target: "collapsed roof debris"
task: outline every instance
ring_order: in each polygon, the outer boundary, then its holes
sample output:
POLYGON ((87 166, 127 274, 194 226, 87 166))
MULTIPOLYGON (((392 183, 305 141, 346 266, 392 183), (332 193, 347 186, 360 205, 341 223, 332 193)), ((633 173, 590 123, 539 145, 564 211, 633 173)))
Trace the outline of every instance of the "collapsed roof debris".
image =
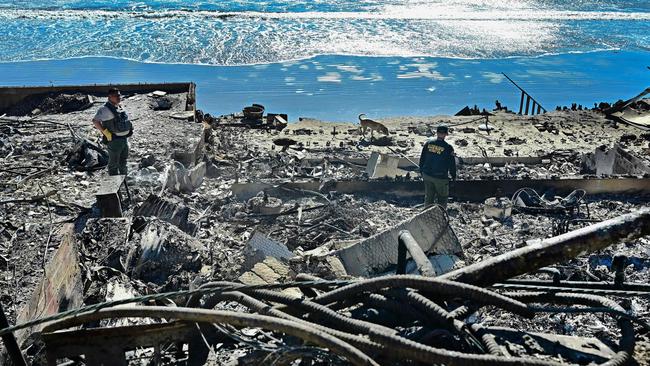
MULTIPOLYGON (((542 365, 647 363, 650 347, 648 301, 650 297, 649 180, 649 138, 637 127, 608 120, 600 110, 567 110, 521 117, 501 108, 485 119, 470 116, 382 119, 390 135, 380 138, 363 136, 357 125, 304 120, 288 125, 288 116, 255 104, 237 113, 218 117, 195 111, 193 83, 126 86, 124 103, 135 121, 128 175, 111 184, 103 171, 105 156, 90 122, 95 109, 84 106, 33 113, 33 98, 24 98, 19 116, 0 116, 0 272, 1 304, 16 332, 1 331, 4 340, 14 334, 25 358, 32 364, 259 364, 345 365, 350 364, 542 365), (422 144, 441 123, 449 125, 459 168, 447 210, 422 206, 422 184, 417 165, 422 144), (111 186, 111 196, 103 200, 101 187, 111 186), (106 210, 106 202, 119 208, 119 215, 106 210)), ((106 99, 100 88, 74 88, 98 107, 106 99)), ((73 92, 53 89, 46 94, 53 100, 73 92)))

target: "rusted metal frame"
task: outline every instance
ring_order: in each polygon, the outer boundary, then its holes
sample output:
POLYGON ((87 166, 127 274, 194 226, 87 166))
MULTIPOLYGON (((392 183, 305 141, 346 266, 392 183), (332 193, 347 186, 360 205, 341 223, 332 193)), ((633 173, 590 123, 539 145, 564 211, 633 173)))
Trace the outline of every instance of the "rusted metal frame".
MULTIPOLYGON (((27 364, 23 354, 13 333, 9 333, 2 335, 2 340, 7 352, 11 359, 14 366, 26 366, 27 364)), ((1 303, 0 304, 0 329, 10 327, 1 303)))
POLYGON ((125 352, 141 347, 156 347, 163 343, 186 342, 194 328, 193 323, 171 322, 172 323, 142 325, 62 331, 51 333, 42 333, 46 346, 48 364, 56 365, 56 360, 63 358, 85 355, 87 363, 93 366, 92 360, 103 360, 105 365, 110 355, 111 364, 126 364, 125 352))
POLYGON ((397 274, 406 274, 406 265, 407 261, 406 254, 408 252, 415 262, 420 273, 424 276, 432 277, 436 274, 430 261, 420 246, 408 230, 403 230, 399 233, 398 242, 397 274))
POLYGON ((592 225, 558 236, 528 243, 526 247, 444 274, 440 278, 447 279, 480 286, 488 286, 543 267, 570 259, 582 254, 602 249, 621 240, 633 240, 650 234, 650 207, 592 225))

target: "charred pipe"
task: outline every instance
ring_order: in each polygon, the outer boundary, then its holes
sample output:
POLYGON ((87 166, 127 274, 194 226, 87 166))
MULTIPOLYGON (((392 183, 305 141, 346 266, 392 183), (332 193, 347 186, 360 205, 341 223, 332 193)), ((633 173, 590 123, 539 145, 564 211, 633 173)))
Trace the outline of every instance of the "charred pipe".
POLYGON ((633 240, 650 234, 650 207, 624 215, 557 236, 532 243, 527 246, 499 256, 450 272, 439 277, 445 279, 481 286, 488 286, 537 269, 573 258, 583 254, 602 249, 621 240, 633 240))
POLYGON ((436 275, 432 265, 428 258, 420 246, 408 230, 403 230, 399 233, 398 244, 397 274, 406 274, 406 253, 408 252, 415 262, 420 273, 424 276, 431 277, 436 275))

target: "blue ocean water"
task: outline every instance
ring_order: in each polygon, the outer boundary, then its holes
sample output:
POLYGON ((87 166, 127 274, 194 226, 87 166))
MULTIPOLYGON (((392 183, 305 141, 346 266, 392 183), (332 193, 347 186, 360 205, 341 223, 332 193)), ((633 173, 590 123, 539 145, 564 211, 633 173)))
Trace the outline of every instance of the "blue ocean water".
POLYGON ((494 99, 518 97, 500 75, 503 71, 526 86, 546 107, 574 102, 586 103, 629 97, 650 84, 650 7, 649 1, 471 0, 239 0, 141 1, 119 0, 46 0, 16 1, 0 2, 0 84, 27 85, 192 80, 198 84, 199 107, 212 113, 230 113, 251 102, 272 103, 289 114, 339 120, 351 119, 360 110, 383 115, 453 113, 466 104, 493 103, 494 99))

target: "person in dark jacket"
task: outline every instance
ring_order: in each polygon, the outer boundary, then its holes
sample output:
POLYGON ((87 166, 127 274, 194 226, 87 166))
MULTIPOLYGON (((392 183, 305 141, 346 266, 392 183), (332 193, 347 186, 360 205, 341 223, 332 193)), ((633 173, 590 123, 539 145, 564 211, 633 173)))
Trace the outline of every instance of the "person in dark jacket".
POLYGON ((456 180, 456 167, 454 151, 453 147, 444 141, 448 134, 448 126, 437 126, 436 133, 436 138, 431 138, 424 144, 420 159, 420 172, 424 180, 425 192, 425 208, 437 203, 446 209, 449 192, 449 176, 452 180, 456 180))

